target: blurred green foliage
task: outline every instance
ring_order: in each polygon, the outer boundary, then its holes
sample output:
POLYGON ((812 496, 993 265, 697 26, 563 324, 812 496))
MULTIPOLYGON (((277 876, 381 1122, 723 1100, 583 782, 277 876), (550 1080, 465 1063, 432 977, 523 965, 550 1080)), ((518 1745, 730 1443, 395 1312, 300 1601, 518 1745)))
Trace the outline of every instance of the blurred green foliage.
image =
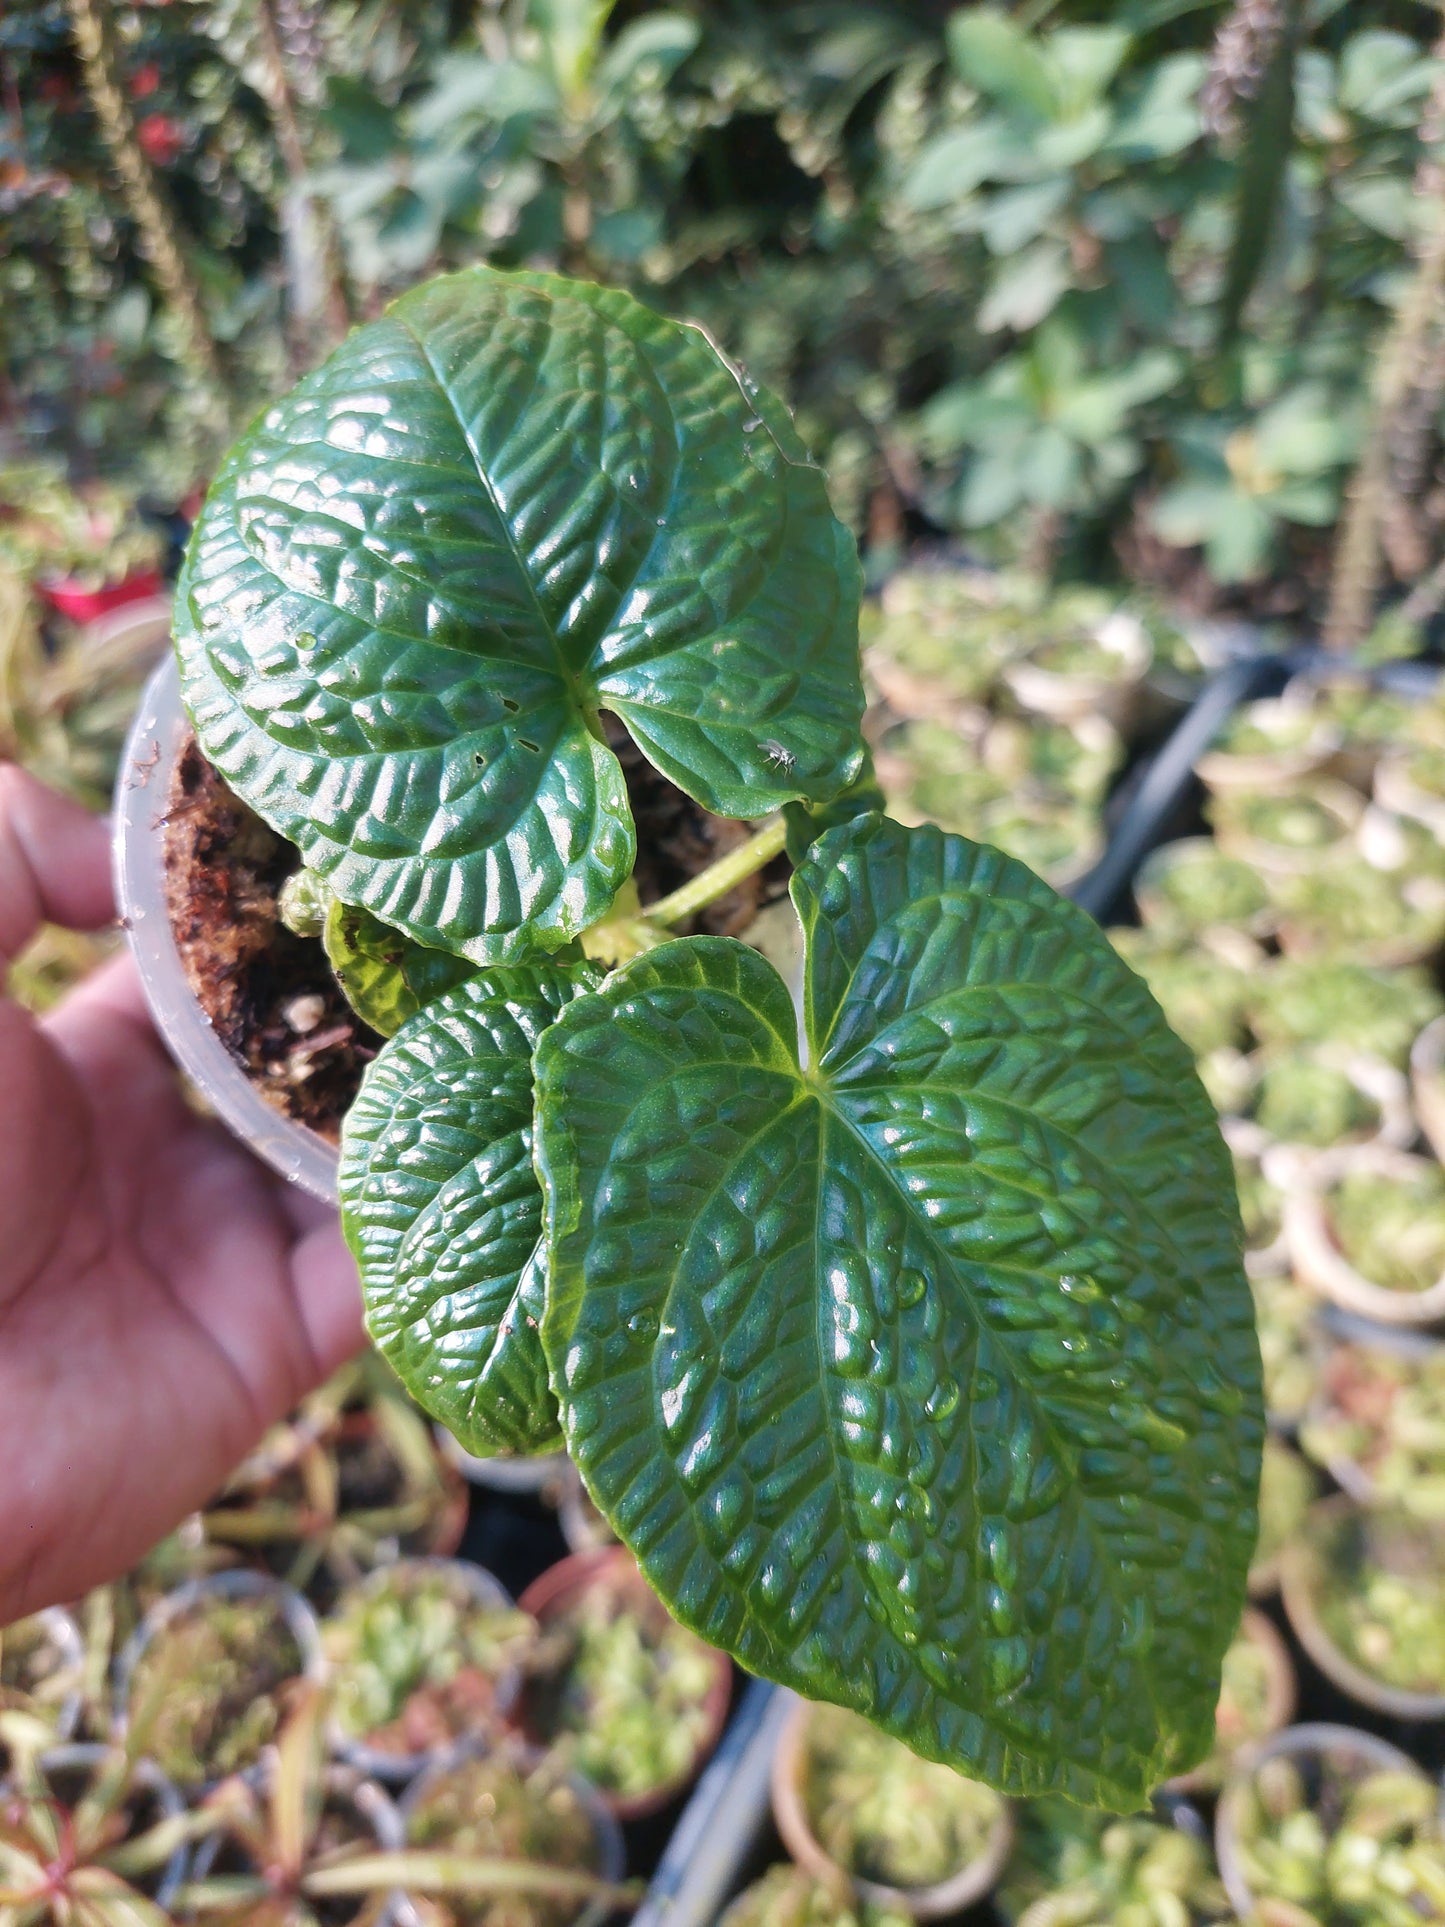
MULTIPOLYGON (((1096 569, 1116 546, 1135 570, 1169 582, 1197 551, 1216 586, 1287 574, 1319 556, 1362 436, 1371 358, 1434 202, 1414 189, 1433 157, 1436 17, 1424 6, 1277 2, 1278 39, 1233 74, 1223 53, 1228 6, 1171 0, 952 8, 925 0, 479 0, 153 0, 112 9, 137 140, 162 187, 221 355, 234 426, 325 345, 297 331, 306 280, 329 276, 334 313, 363 317, 422 274, 479 260, 552 266, 627 285, 655 304, 698 319, 760 378, 786 391, 848 517, 883 556, 920 531, 965 538, 987 559, 1096 569), (296 195, 303 186, 335 230, 334 254, 297 244, 296 195), (286 162, 287 127, 305 154, 304 184, 286 162)), ((178 502, 208 472, 218 431, 177 369, 173 321, 159 304, 75 57, 63 0, 8 0, 0 30, 0 435, 178 502)), ((1434 404, 1421 459, 1434 472, 1434 404)))

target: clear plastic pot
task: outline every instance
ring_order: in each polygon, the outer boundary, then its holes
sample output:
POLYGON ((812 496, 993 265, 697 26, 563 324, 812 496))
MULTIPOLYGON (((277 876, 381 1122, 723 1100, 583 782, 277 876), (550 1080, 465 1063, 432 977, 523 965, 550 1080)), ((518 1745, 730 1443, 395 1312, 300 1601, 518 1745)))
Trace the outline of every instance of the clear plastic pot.
POLYGON ((167 912, 164 861, 165 816, 173 771, 190 726, 181 702, 178 672, 169 652, 148 681, 121 758, 114 800, 114 873, 118 905, 157 1031, 200 1095, 235 1135, 282 1176, 325 1202, 336 1202, 337 1149, 313 1131, 275 1111, 227 1051, 202 1010, 185 975, 167 912))
POLYGON ((471 1483, 491 1490, 515 1493, 535 1493, 547 1497, 560 1488, 569 1465, 567 1455, 561 1451, 529 1456, 476 1456, 467 1452, 448 1429, 438 1422, 433 1428, 436 1441, 444 1457, 471 1483))
POLYGON ((40 1699, 49 1710, 45 1723, 52 1724, 57 1742, 69 1742, 78 1727, 84 1707, 85 1642, 79 1626, 70 1613, 59 1607, 45 1608, 4 1631, 3 1641, 9 1643, 18 1632, 24 1640, 33 1634, 53 1648, 57 1663, 37 1683, 37 1690, 6 1686, 0 1677, 0 1708, 13 1698, 17 1701, 40 1699))
MULTIPOLYGON (((353 1600, 389 1589, 399 1578, 423 1578, 432 1574, 448 1577, 480 1607, 506 1611, 513 1607, 513 1598, 489 1570, 466 1561, 441 1558, 408 1558, 378 1569, 343 1593, 328 1624, 353 1600)), ((443 1744, 412 1753, 395 1753, 369 1745, 365 1738, 353 1737, 344 1731, 333 1713, 329 1725, 329 1743, 333 1751, 358 1771, 377 1780, 405 1783, 457 1750, 472 1735, 457 1735, 443 1744)), ((334 1684, 344 1676, 347 1662, 332 1652, 328 1670, 334 1684)), ((323 1649, 327 1648, 327 1628, 322 1626, 323 1649)))
POLYGON ((265 1574, 240 1569, 224 1571, 190 1582, 163 1596, 150 1607, 117 1658, 114 1683, 113 1732, 116 1741, 124 1741, 130 1724, 132 1690, 136 1668, 153 1641, 173 1623, 212 1600, 266 1599, 273 1602, 297 1646, 300 1658, 299 1676, 321 1683, 327 1672, 317 1620, 306 1600, 292 1588, 265 1574))

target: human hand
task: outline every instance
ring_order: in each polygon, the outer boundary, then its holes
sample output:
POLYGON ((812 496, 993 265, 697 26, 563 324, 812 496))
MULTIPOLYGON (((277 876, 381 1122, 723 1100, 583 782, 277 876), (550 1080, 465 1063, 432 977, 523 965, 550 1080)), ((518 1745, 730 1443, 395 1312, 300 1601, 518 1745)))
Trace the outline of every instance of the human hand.
MULTIPOLYGON (((295 1192, 183 1099, 175 1069, 151 1026, 133 963, 127 955, 103 967, 42 1020, 0 998, 0 1625, 122 1572, 180 1519, 211 1496, 264 1429, 353 1352, 363 1339, 357 1277, 334 1213, 295 1192)), ((0 765, 0 960, 12 962, 43 921, 94 930, 114 918, 107 826, 13 766, 0 765)))

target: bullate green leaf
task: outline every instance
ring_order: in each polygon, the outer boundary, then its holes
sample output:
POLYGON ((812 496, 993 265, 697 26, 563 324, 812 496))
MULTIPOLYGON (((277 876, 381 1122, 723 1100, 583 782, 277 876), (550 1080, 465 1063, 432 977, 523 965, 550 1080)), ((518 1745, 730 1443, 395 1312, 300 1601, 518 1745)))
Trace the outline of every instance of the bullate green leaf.
POLYGON ((558 1444, 558 1421, 539 1336, 546 1274, 538 1183, 532 1167, 532 1051, 567 1000, 599 983, 601 974, 586 964, 573 970, 550 964, 481 972, 420 1010, 377 1055, 344 1126, 339 1184, 344 1229, 360 1269, 369 1332, 418 1401, 449 1428, 467 1450, 484 1455, 544 1452, 558 1444))
POLYGON ((625 294, 551 276, 477 268, 424 284, 359 331, 257 423, 228 457, 200 515, 179 588, 176 639, 184 693, 202 748, 234 787, 342 896, 422 941, 490 965, 557 948, 604 915, 635 860, 634 832, 620 765, 602 738, 598 710, 614 710, 651 761, 705 807, 735 817, 757 817, 791 799, 824 802, 851 780, 861 760, 857 556, 781 404, 740 377, 699 330, 660 317, 625 294))
POLYGON ((1189 1058, 1148 993, 1083 914, 997 850, 872 816, 823 836, 792 884, 807 941, 804 1066, 785 986, 762 958, 727 939, 688 938, 649 952, 565 1011, 537 1047, 538 1163, 547 1200, 550 1276, 543 1337, 568 1445, 592 1494, 678 1617, 760 1674, 859 1710, 915 1748, 1008 1790, 1129 1808, 1208 1747, 1222 1656, 1237 1623, 1253 1539, 1262 1421, 1259 1360, 1228 1157, 1189 1058))
POLYGON ((386 1038, 395 1035, 419 1010, 475 973, 477 966, 453 953, 418 944, 365 910, 332 897, 326 909, 321 936, 333 971, 350 1005, 365 1022, 386 1038))

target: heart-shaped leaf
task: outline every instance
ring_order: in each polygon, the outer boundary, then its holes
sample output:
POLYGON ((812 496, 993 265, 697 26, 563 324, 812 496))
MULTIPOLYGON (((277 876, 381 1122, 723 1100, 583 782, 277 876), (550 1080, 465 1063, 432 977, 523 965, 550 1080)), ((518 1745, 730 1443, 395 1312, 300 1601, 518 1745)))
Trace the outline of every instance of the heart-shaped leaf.
POLYGON ((541 1238, 541 1197, 532 1164, 532 1051, 567 1000, 601 982, 595 968, 540 965, 482 972, 420 1010, 380 1052, 345 1123, 339 1181, 344 1228, 360 1269, 370 1333, 418 1401, 449 1428, 467 1450, 484 1455, 540 1452, 558 1444, 558 1420, 539 1338, 546 1270, 541 1238))
POLYGON ((1082 913, 998 851, 871 816, 821 838, 792 885, 806 935, 806 1068, 800 1068, 794 1010, 772 967, 737 942, 693 937, 650 951, 566 1011, 537 1047, 538 1163, 547 1199, 551 1273, 543 1335, 568 1445, 591 1491, 678 1617, 762 1675, 858 1709, 914 1747, 1015 1793, 1057 1792, 1126 1808, 1209 1744, 1222 1655, 1236 1625, 1252 1545, 1262 1424, 1259 1363, 1229 1162, 1190 1060, 1147 992, 1082 913))
POLYGON ((559 946, 603 915, 634 862, 633 828, 620 766, 602 739, 597 710, 613 709, 654 764, 710 810, 755 817, 793 798, 825 802, 853 777, 861 759, 857 557, 781 404, 740 378, 697 329, 662 318, 622 293, 544 275, 477 268, 423 285, 354 335, 255 426, 230 454, 199 518, 178 593, 177 640, 184 692, 202 746, 236 790, 324 874, 339 895, 424 941, 488 964, 559 946))

